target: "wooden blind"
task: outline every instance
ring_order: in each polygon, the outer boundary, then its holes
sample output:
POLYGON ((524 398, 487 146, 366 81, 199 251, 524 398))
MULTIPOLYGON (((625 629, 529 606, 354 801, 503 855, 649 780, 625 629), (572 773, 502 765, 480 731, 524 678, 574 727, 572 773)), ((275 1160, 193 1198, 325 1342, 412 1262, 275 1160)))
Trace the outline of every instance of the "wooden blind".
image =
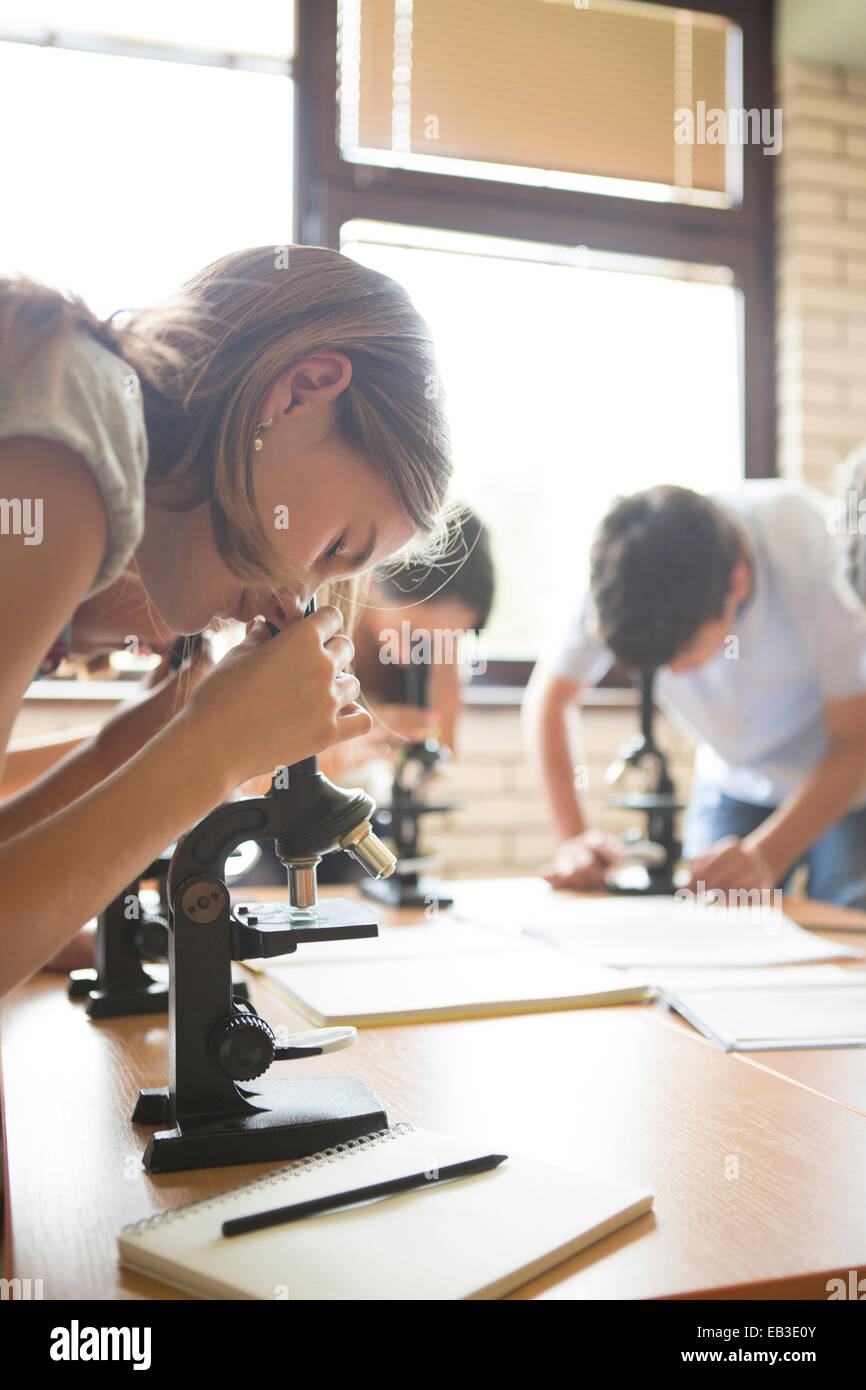
POLYGON ((726 146, 704 143, 678 145, 673 138, 677 108, 728 108, 728 38, 737 28, 722 17, 624 0, 590 0, 586 10, 567 0, 343 0, 341 7, 342 53, 343 151, 357 158, 362 151, 392 151, 397 159, 421 155, 725 192, 726 146))

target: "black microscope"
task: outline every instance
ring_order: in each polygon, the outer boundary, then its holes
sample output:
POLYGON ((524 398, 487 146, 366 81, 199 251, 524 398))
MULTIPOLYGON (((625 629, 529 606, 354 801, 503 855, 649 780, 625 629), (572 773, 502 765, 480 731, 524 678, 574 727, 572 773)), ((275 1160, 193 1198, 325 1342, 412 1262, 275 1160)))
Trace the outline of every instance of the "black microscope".
MULTIPOLYGON (((92 1018, 105 1018, 166 1011, 168 1004, 168 981, 164 971, 155 973, 148 966, 166 961, 168 953, 168 905, 166 881, 175 845, 171 845, 148 866, 98 915, 94 937, 94 967, 70 971, 68 990, 69 1000, 84 1000, 86 1014, 92 1018), (156 904, 150 907, 144 906, 147 884, 155 884, 156 904)), ((201 633, 192 637, 176 639, 170 654, 170 667, 176 671, 201 648, 203 638, 201 633)), ((248 865, 249 853, 242 855, 239 849, 232 858, 237 862, 232 867, 240 874, 248 865)), ((234 992, 246 998, 247 983, 238 977, 234 982, 234 992)))
MULTIPOLYGON (((377 808, 373 820, 375 831, 392 844, 397 861, 396 869, 389 878, 362 882, 361 892, 392 907, 427 907, 435 909, 451 907, 454 899, 446 894, 441 883, 425 875, 436 863, 435 856, 421 849, 419 843, 420 821, 424 816, 456 809, 456 803, 434 803, 426 800, 423 793, 426 785, 451 760, 450 750, 433 737, 411 743, 399 749, 390 805, 377 808)), ((428 708, 429 666, 423 663, 406 665, 402 668, 404 701, 421 709, 428 708)))
MULTIPOLYGON (((169 998, 168 979, 164 967, 168 954, 169 909, 166 882, 171 859, 175 848, 172 844, 148 866, 98 915, 94 937, 94 966, 70 971, 67 995, 70 1000, 84 1002, 85 1011, 90 1018, 118 1017, 167 1011, 169 998), (148 891, 157 898, 155 904, 147 905, 148 891), (155 972, 150 968, 154 963, 163 968, 155 972)), ((247 870, 258 851, 255 845, 243 845, 227 859, 227 878, 247 870)), ((247 983, 238 975, 233 980, 233 992, 241 997, 247 998, 247 983)))
POLYGON ((85 1010, 90 1017, 101 1018, 164 1011, 168 1004, 168 983, 147 968, 147 963, 165 961, 168 949, 168 915, 166 883, 172 849, 168 849, 150 864, 99 914, 94 939, 94 967, 70 971, 68 993, 70 1000, 85 1000, 85 1010), (142 884, 156 882, 158 899, 155 909, 146 910, 142 898, 142 884))
POLYGON ((612 870, 606 877, 606 886, 612 892, 630 894, 672 894, 676 891, 675 870, 682 850, 676 832, 676 815, 685 805, 677 798, 664 754, 656 744, 653 733, 654 705, 653 700, 654 670, 637 673, 636 681, 640 694, 640 730, 621 749, 603 776, 608 785, 628 785, 629 789, 608 798, 605 804, 642 813, 648 818, 645 830, 635 827, 625 832, 623 838, 624 856, 628 862, 612 870))
POLYGON ((298 1158, 387 1127, 387 1116, 375 1095, 356 1077, 262 1078, 272 1062, 318 1056, 348 1040, 329 1037, 333 1029, 290 1036, 283 1046, 250 1002, 238 998, 232 986, 231 962, 291 954, 303 943, 377 936, 375 914, 358 902, 336 899, 318 901, 316 870, 323 855, 345 849, 372 877, 385 877, 394 871, 395 859, 372 831, 375 803, 364 791, 339 789, 320 773, 315 756, 278 771, 266 796, 231 802, 216 808, 179 841, 168 872, 169 928, 169 1083, 140 1093, 132 1122, 161 1127, 148 1141, 143 1163, 150 1172, 298 1158), (288 875, 288 902, 232 905, 225 879, 226 859, 237 846, 248 840, 272 840, 288 875))

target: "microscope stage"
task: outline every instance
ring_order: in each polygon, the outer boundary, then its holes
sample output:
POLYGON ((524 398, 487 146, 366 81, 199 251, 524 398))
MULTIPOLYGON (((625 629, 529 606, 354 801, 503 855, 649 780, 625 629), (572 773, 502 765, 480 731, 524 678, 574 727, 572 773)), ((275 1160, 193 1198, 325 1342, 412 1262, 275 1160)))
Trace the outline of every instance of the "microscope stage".
MULTIPOLYGON (((247 903, 233 906, 232 914, 239 927, 253 929, 265 938, 271 933, 290 933, 294 943, 374 937, 378 935, 378 924, 374 913, 360 903, 334 898, 319 901, 308 917, 286 903, 247 903)), ((282 950, 293 949, 283 945, 282 950)))

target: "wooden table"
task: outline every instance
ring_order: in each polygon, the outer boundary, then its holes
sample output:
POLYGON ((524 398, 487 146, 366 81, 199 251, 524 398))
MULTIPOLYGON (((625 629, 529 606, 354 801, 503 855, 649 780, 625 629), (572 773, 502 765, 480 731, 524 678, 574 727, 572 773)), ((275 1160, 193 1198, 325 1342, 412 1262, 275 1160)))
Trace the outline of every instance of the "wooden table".
MULTIPOLYGON (((513 1152, 623 1178, 655 1192, 655 1211, 511 1296, 561 1299, 626 1299, 681 1296, 826 1297, 826 1278, 866 1266, 866 1079, 866 1053, 857 1049, 727 1055, 678 1020, 647 1004, 479 1020, 364 1029, 354 1050, 303 1063, 305 1073, 360 1075, 384 1101, 390 1118, 472 1135, 513 1152)), ((43 974, 8 998, 0 1013, 6 1158, 5 1275, 42 1280, 47 1299, 179 1299, 185 1296, 117 1266, 116 1237, 124 1223, 242 1182, 275 1165, 253 1165, 150 1176, 139 1162, 150 1131, 128 1123, 138 1089, 167 1080, 167 1027, 164 1015, 90 1022, 80 1006, 68 1003, 61 978, 43 974)), ((252 979, 252 999, 273 1025, 310 1026, 252 979)), ((382 922, 409 924, 418 914, 381 911, 382 922)), ((866 929, 838 936, 847 944, 866 945, 866 929)), ((271 1074, 297 1075, 298 1063, 281 1063, 271 1074)), ((822 908, 810 921, 838 925, 822 908)))

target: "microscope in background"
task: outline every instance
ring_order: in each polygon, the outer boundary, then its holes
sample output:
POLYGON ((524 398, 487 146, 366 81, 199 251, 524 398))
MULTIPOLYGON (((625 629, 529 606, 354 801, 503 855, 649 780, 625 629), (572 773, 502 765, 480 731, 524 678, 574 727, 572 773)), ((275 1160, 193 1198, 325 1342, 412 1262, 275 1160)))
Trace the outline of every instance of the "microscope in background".
POLYGON ((94 939, 94 967, 70 971, 68 993, 70 1000, 84 999, 87 1013, 92 1019, 164 1011, 168 1005, 168 982, 148 969, 146 963, 166 961, 168 945, 166 882, 172 849, 158 857, 99 914, 94 939), (151 882, 155 884, 156 903, 153 907, 145 908, 142 887, 151 882))
MULTIPOLYGON (((169 907, 165 883, 175 846, 171 845, 150 864, 98 915, 94 939, 94 967, 69 972, 68 999, 85 1001, 85 1013, 92 1018, 106 1018, 166 1011, 170 989, 164 969, 156 973, 147 966, 167 961, 169 907)), ((202 633, 175 640, 168 663, 176 671, 202 647, 202 633)), ((254 844, 241 845, 230 857, 227 866, 228 877, 236 877, 251 868, 260 853, 254 844)), ((246 998, 246 982, 239 978, 232 985, 236 993, 246 998)))
MULTIPOLYGON (((146 868, 98 915, 94 937, 94 967, 70 971, 67 994, 70 1001, 84 1000, 86 1014, 92 1018, 108 1018, 167 1011, 169 998, 168 978, 164 966, 168 956, 169 908, 166 881, 174 848, 173 844, 146 868), (149 967, 155 964, 163 968, 155 972, 149 967)), ((226 873, 228 881, 252 869, 260 854, 258 846, 250 842, 241 845, 227 858, 226 873)), ((239 976, 232 981, 234 994, 247 998, 247 983, 239 976)))
POLYGON ((654 706, 653 699, 654 671, 640 672, 636 680, 640 695, 640 731, 625 744, 604 774, 604 781, 623 790, 605 800, 607 805, 639 812, 647 817, 646 828, 634 827, 624 833, 623 840, 625 862, 606 875, 606 885, 611 892, 629 894, 671 894, 676 891, 675 870, 682 850, 676 831, 676 815, 685 805, 677 798, 664 754, 656 744, 653 733, 654 706))
POLYGON ((339 789, 320 773, 315 756, 278 771, 266 796, 231 802, 215 809, 179 841, 168 872, 170 1080, 166 1086, 140 1092, 132 1122, 162 1127, 148 1140, 143 1163, 150 1172, 298 1158, 387 1127, 387 1116, 374 1094, 356 1077, 262 1078, 273 1062, 317 1056, 351 1044, 354 1028, 314 1030, 278 1041, 274 1031, 249 1002, 239 999, 232 986, 231 963, 293 953, 303 943, 377 936, 376 916, 360 903, 332 898, 318 902, 316 870, 323 855, 345 849, 372 877, 388 876, 396 861, 372 830, 374 803, 364 791, 339 789), (288 902, 232 904, 225 878, 226 859, 237 846, 249 840, 272 840, 288 876, 288 902))
MULTIPOLYGON (((437 865, 436 856, 420 849, 420 820, 426 815, 456 810, 456 803, 435 803, 426 800, 424 794, 427 784, 450 762, 451 754, 449 749, 431 737, 404 746, 399 750, 390 804, 376 809, 373 822, 377 834, 391 843, 397 861, 394 873, 386 879, 361 882, 361 892, 391 907, 450 907, 454 900, 444 892, 441 882, 426 875, 437 865)), ((420 663, 402 666, 404 703, 423 709, 429 708, 429 664, 420 663)))

